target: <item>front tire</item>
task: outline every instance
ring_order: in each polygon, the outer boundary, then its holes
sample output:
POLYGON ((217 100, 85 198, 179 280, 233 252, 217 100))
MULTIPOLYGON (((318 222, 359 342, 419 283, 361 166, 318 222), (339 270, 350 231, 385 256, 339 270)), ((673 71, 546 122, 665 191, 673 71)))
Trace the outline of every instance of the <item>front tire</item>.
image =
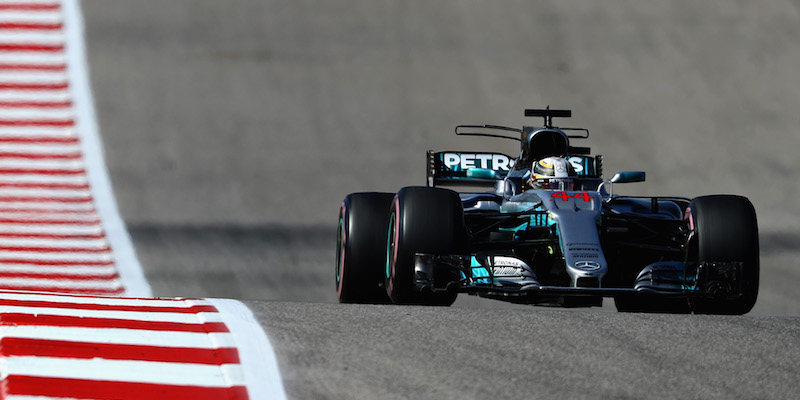
POLYGON ((383 271, 387 238, 386 226, 388 225, 389 209, 394 198, 394 193, 353 193, 345 198, 340 208, 337 239, 336 267, 335 271, 337 296, 340 303, 364 303, 385 304, 390 302, 383 285, 383 271))
POLYGON ((749 312, 754 306, 758 297, 759 281, 759 246, 756 213, 750 201, 745 197, 729 195, 715 195, 696 198, 690 203, 690 223, 694 229, 687 257, 689 262, 742 262, 741 281, 741 295, 734 299, 696 299, 691 301, 694 312, 705 314, 725 314, 740 315, 749 312))
MULTIPOLYGON (((467 249, 467 232, 464 224, 463 209, 458 194, 450 190, 424 187, 408 187, 400 190, 395 197, 390 210, 385 275, 387 293, 393 302, 399 304, 436 305, 449 306, 456 300, 457 292, 423 292, 416 289, 414 279, 415 263, 415 253, 442 255, 462 254, 467 249)), ((457 275, 453 273, 452 279, 458 279, 457 275)), ((451 271, 439 271, 446 275, 451 271)))

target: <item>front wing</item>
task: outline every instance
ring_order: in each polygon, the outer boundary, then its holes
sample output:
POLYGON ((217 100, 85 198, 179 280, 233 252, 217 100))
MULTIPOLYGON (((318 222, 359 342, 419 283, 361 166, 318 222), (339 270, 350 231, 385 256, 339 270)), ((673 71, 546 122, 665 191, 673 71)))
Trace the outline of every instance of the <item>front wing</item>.
POLYGON ((564 298, 573 298, 577 305, 587 306, 600 305, 598 300, 605 297, 646 295, 679 298, 710 298, 731 300, 740 297, 742 292, 742 262, 661 262, 650 264, 639 273, 632 287, 574 287, 541 285, 532 270, 523 262, 513 263, 504 259, 502 263, 476 262, 476 256, 415 254, 415 285, 418 290, 438 292, 447 291, 477 295, 515 303, 533 304, 566 303, 564 298))

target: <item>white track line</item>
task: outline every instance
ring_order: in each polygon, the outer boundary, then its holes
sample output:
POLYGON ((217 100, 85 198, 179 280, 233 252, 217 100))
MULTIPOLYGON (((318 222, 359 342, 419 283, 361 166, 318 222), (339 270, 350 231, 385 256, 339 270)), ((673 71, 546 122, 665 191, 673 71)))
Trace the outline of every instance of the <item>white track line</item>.
POLYGON ((116 269, 112 266, 69 266, 65 267, 55 266, 35 266, 20 264, 7 264, 0 265, 0 273, 32 274, 71 275, 75 277, 101 275, 113 276, 117 274, 116 269))
POLYGON ((224 322, 219 313, 210 313, 206 312, 196 313, 158 313, 142 311, 119 311, 58 308, 15 306, 8 306, 0 305, 0 312, 5 313, 21 313, 43 315, 71 316, 78 317, 115 319, 156 322, 171 322, 189 324, 200 324, 208 322, 224 322))
POLYGON ((120 276, 125 286, 127 296, 142 297, 152 297, 152 291, 145 278, 124 223, 118 211, 103 157, 103 151, 95 113, 93 99, 88 78, 89 70, 84 49, 83 32, 83 19, 77 0, 65 0, 62 4, 66 35, 69 45, 67 49, 70 82, 77 114, 77 128, 81 135, 85 161, 88 177, 94 192, 94 200, 108 238, 112 246, 120 276))
POLYGON ((91 292, 104 291, 113 291, 120 290, 124 287, 121 282, 117 280, 100 279, 98 280, 77 280, 73 281, 62 279, 44 279, 22 278, 4 278, 1 283, 17 289, 46 290, 56 290, 64 292, 91 291, 91 292))
POLYGON ((4 300, 25 301, 50 302, 56 304, 74 304, 106 306, 146 307, 157 308, 185 308, 214 306, 211 301, 204 299, 193 299, 189 300, 180 298, 124 298, 114 297, 92 296, 46 293, 47 292, 37 293, 14 291, 0 291, 0 301, 4 300))
POLYGON ((250 399, 266 399, 285 400, 286 396, 273 348, 263 329, 253 315, 251 310, 239 301, 224 299, 208 299, 219 311, 235 342, 239 351, 241 362, 244 368, 244 380, 247 384, 247 388, 250 399))

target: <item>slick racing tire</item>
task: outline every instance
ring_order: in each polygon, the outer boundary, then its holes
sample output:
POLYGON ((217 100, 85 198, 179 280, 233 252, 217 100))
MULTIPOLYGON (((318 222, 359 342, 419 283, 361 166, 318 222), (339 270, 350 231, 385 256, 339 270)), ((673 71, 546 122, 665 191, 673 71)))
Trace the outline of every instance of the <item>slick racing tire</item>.
POLYGON ((383 273, 385 262, 387 235, 386 227, 388 223, 389 211, 395 193, 355 193, 347 196, 342 203, 339 215, 335 272, 337 296, 340 303, 367 303, 386 304, 390 302, 383 285, 383 273))
MULTIPOLYGON (((385 275, 387 293, 394 304, 405 304, 449 306, 456 300, 457 292, 418 291, 415 284, 415 253, 438 255, 462 254, 467 248, 467 232, 464 224, 463 209, 458 194, 450 190, 425 187, 407 187, 400 190, 395 197, 390 210, 385 275)), ((458 274, 452 271, 438 270, 434 279, 437 281, 458 280, 458 274)))
POLYGON ((696 198, 690 203, 690 227, 693 226, 693 234, 688 247, 687 262, 742 262, 741 281, 741 292, 739 297, 734 299, 693 299, 691 302, 694 313, 711 314, 727 314, 740 315, 749 312, 756 303, 759 286, 759 246, 756 213, 750 201, 745 197, 729 195, 715 195, 696 198))

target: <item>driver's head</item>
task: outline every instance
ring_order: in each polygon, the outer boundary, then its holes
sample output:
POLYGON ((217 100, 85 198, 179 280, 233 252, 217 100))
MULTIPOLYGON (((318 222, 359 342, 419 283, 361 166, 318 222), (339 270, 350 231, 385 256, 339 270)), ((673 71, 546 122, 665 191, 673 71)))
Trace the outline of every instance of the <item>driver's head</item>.
POLYGON ((574 168, 567 159, 559 157, 549 157, 533 162, 531 170, 532 174, 529 182, 532 189, 557 190, 573 190, 577 176, 574 168))

